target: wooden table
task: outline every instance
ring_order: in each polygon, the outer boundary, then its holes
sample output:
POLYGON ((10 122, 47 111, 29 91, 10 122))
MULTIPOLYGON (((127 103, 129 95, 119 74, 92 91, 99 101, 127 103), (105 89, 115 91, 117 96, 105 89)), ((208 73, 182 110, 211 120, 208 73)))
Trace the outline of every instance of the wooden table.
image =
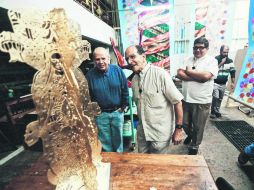
MULTIPOLYGON (((121 154, 117 153, 102 153, 104 163, 105 162, 111 162, 110 187, 111 190, 174 190, 217 190, 216 186, 207 165, 203 156, 199 155, 194 156, 190 155, 166 155, 144 154, 125 153, 121 154)), ((16 178, 4 189, 7 190, 53 190, 54 186, 50 185, 46 176, 47 167, 42 157, 33 166, 25 171, 23 175, 16 178)))

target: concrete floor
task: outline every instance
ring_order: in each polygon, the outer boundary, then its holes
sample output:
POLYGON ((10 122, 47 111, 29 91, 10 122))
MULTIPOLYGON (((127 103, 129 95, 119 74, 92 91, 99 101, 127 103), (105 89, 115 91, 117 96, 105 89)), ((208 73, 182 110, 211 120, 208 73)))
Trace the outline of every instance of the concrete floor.
MULTIPOLYGON (((212 120, 209 120, 207 124, 206 129, 204 134, 204 138, 203 142, 200 147, 200 153, 204 156, 207 163, 215 180, 218 177, 222 177, 232 184, 233 187, 237 190, 254 190, 254 166, 248 162, 245 166, 239 167, 237 160, 239 152, 224 136, 213 124, 212 120)), ((229 100, 229 104, 226 108, 224 104, 221 111, 223 116, 220 120, 243 120, 250 124, 250 125, 254 127, 254 117, 249 117, 245 114, 238 110, 238 103, 234 103, 232 100, 229 100)), ((225 104, 227 99, 228 98, 224 98, 224 102, 225 104)))
MULTIPOLYGON (((237 163, 239 152, 221 133, 214 125, 212 120, 209 119, 207 123, 206 128, 204 134, 204 138, 202 143, 200 147, 199 154, 203 155, 210 169, 212 175, 215 180, 219 177, 223 177, 237 190, 254 190, 254 166, 248 162, 244 167, 239 167, 237 163)), ((15 176, 20 175, 22 170, 30 166, 32 162, 38 158, 42 154, 39 152, 26 150, 21 153, 6 163, 0 166, 0 189, 2 189, 6 183, 11 180, 15 176)), ((221 112, 223 116, 220 120, 243 120, 250 124, 250 125, 254 126, 254 118, 249 117, 245 114, 238 110, 238 104, 229 99, 229 106, 225 108, 225 105, 227 98, 225 98, 223 103, 221 112)), ((170 149, 172 154, 187 154, 187 146, 180 144, 182 145, 174 146, 170 149)), ((2 155, 4 154, 0 155, 0 159, 4 156, 2 155)))
MULTIPOLYGON (((224 121, 225 120, 243 120, 250 124, 250 125, 254 127, 254 117, 250 117, 239 110, 238 107, 240 104, 233 101, 225 97, 222 103, 221 112, 223 117, 219 119, 208 119, 206 126, 202 143, 200 146, 198 154, 203 155, 207 163, 211 173, 215 181, 218 177, 222 177, 225 179, 237 190, 254 190, 254 166, 249 162, 245 165, 241 167, 239 166, 237 161, 239 153, 240 153, 231 142, 229 142, 221 132, 214 125, 213 121, 218 120, 224 121)), ((187 147, 184 145, 180 145, 172 148, 171 153, 180 154, 187 154, 187 147)))

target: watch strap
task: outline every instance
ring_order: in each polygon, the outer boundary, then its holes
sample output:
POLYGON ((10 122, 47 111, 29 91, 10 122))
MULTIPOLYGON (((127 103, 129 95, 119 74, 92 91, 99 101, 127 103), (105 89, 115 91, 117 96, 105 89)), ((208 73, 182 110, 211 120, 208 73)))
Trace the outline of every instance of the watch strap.
POLYGON ((180 125, 176 124, 175 127, 177 129, 182 129, 183 127, 183 125, 180 125))

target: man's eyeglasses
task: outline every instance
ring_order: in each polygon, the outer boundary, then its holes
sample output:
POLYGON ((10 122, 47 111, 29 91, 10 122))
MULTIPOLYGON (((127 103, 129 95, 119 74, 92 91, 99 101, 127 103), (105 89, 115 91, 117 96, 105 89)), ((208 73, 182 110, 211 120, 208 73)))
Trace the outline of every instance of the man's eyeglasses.
POLYGON ((202 50, 206 48, 207 47, 201 46, 195 46, 194 45, 193 50, 202 50))

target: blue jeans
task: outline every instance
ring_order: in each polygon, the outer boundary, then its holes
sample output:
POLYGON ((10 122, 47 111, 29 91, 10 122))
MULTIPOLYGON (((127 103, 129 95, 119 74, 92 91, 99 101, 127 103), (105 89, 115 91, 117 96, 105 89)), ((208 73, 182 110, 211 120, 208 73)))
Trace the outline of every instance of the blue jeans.
POLYGON ((100 115, 95 118, 96 120, 96 124, 98 128, 98 132, 99 140, 101 141, 102 145, 102 151, 109 152, 123 152, 123 130, 124 116, 123 112, 115 111, 110 113, 106 112, 102 112, 100 115))
POLYGON ((249 157, 254 158, 254 143, 251 144, 244 148, 244 152, 247 154, 249 155, 247 156, 251 156, 249 157))

